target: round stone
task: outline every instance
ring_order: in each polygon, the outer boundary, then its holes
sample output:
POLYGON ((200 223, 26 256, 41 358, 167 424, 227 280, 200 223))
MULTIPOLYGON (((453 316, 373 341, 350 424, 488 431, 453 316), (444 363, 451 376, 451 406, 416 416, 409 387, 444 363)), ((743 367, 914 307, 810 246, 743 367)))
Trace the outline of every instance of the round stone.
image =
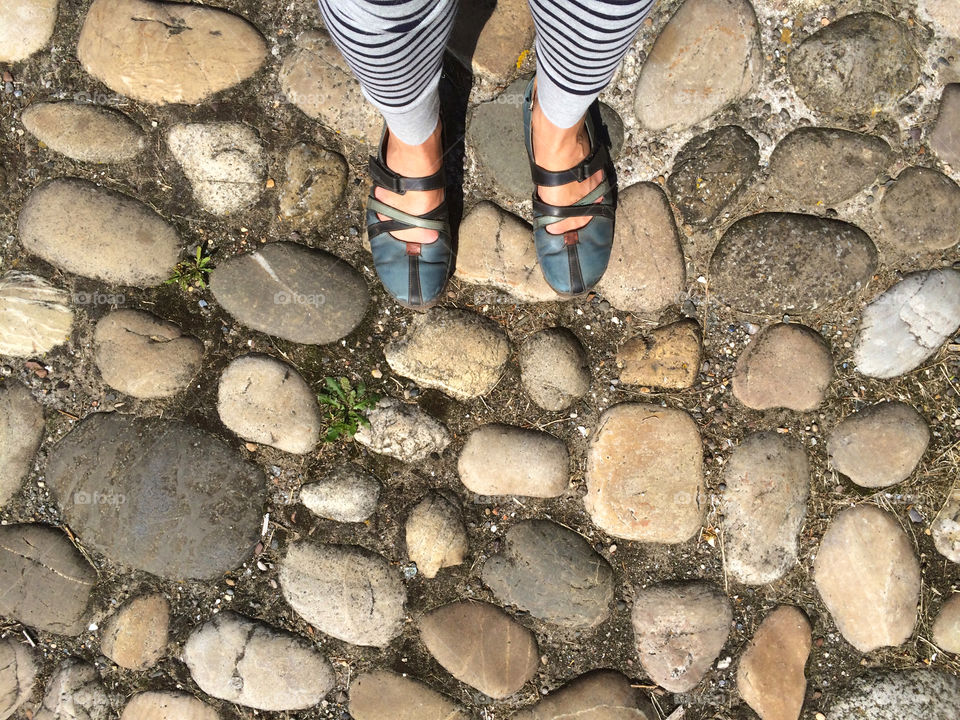
POLYGON ((116 413, 90 414, 50 451, 45 480, 57 498, 66 522, 90 550, 102 553, 111 561, 168 578, 211 579, 233 569, 250 556, 258 540, 266 498, 266 481, 260 469, 241 460, 229 446, 204 431, 178 421, 137 418, 116 413))
POLYGON ((493 389, 500 380, 510 356, 510 343, 505 332, 493 321, 470 311, 442 308, 435 308, 414 318, 402 338, 388 343, 384 349, 386 361, 394 372, 409 378, 424 387, 438 389, 456 399, 464 401, 485 395, 493 389))
POLYGON ((92 665, 74 658, 67 660, 60 664, 46 685, 42 704, 33 717, 37 720, 104 720, 115 717, 108 697, 96 668, 92 665))
POLYGON ((411 677, 379 669, 374 669, 361 674, 352 681, 349 691, 349 714, 355 720, 470 720, 470 715, 450 699, 411 677))
POLYGON ((814 580, 821 596, 843 637, 858 650, 864 653, 886 646, 897 646, 909 639, 916 623, 921 580, 920 567, 912 544, 893 516, 872 505, 861 505, 842 511, 832 520, 821 542, 814 564, 814 580))
POLYGON ((220 720, 220 716, 214 708, 186 693, 161 691, 152 691, 138 694, 132 697, 126 706, 121 716, 121 720, 220 720))
POLYGON ((130 197, 81 179, 59 178, 45 183, 34 190, 23 205, 18 222, 19 237, 25 249, 62 270, 114 284, 147 287, 159 285, 170 277, 180 255, 180 239, 175 229, 146 205, 130 197))
POLYGON ((87 104, 59 102, 55 103, 35 103, 23 110, 21 120, 25 128, 47 147, 72 159, 85 162, 108 163, 122 162, 132 159, 145 149, 147 142, 146 134, 125 115, 109 108, 87 104))
POLYGON ((620 347, 617 354, 617 365, 621 368, 620 381, 626 384, 674 389, 684 389, 694 385, 701 365, 702 337, 700 326, 695 320, 687 319, 653 329, 645 336, 631 338, 620 347))
POLYGON ((569 453, 563 441, 545 432, 498 424, 488 424, 471 432, 461 452, 458 462, 458 471, 462 482, 470 491, 484 496, 515 495, 534 497, 558 497, 567 490, 569 482, 569 453))
POLYGON ((102 628, 101 652, 119 666, 131 670, 144 670, 153 666, 164 656, 169 637, 170 605, 164 595, 154 594, 135 598, 107 619, 102 628))
POLYGON ((217 302, 238 321, 252 329, 296 343, 311 345, 335 342, 352 332, 363 319, 369 300, 369 292, 361 275, 344 261, 326 252, 287 242, 267 244, 256 252, 231 258, 219 264, 210 275, 210 288, 217 302))
POLYGON ((936 122, 929 136, 929 144, 942 162, 955 168, 960 168, 960 121, 960 83, 955 83, 945 86, 936 122))
POLYGON ((960 488, 954 488, 947 497, 946 501, 931 526, 931 532, 936 549, 944 556, 955 563, 960 563, 960 488))
POLYGON ((658 717, 651 706, 634 688, 627 677, 611 670, 597 670, 576 678, 548 695, 530 709, 525 709, 511 716, 511 720, 572 720, 577 717, 586 720, 653 720, 658 717))
POLYGON ((366 413, 369 425, 361 425, 354 437, 357 442, 377 453, 393 457, 405 462, 418 462, 434 454, 439 455, 450 444, 451 436, 446 427, 415 404, 405 404, 393 398, 382 398, 376 407, 366 413))
POLYGON ((854 347, 854 359, 858 371, 866 376, 884 379, 896 377, 915 369, 937 352, 939 348, 960 326, 960 272, 944 268, 911 273, 873 301, 864 309, 854 347))
POLYGON ((943 650, 950 653, 960 653, 960 594, 952 594, 943 604, 933 624, 932 633, 934 643, 943 650))
POLYGON ((295 611, 318 630, 331 636, 355 645, 384 647, 402 631, 405 613, 406 591, 398 572, 386 559, 358 546, 319 545, 301 541, 290 544, 280 567, 279 580, 283 596, 295 611))
POLYGON ((271 711, 289 711, 314 707, 336 684, 336 675, 330 662, 306 639, 230 612, 221 612, 190 634, 183 648, 183 659, 197 685, 210 696, 250 708, 271 711))
POLYGON ((351 463, 336 466, 323 480, 303 485, 300 492, 300 501, 309 510, 318 516, 340 522, 363 522, 375 512, 381 489, 380 484, 377 479, 360 467, 351 463))
POLYGON ((857 227, 841 221, 807 215, 784 213, 764 213, 740 219, 727 229, 713 253, 709 268, 711 289, 724 301, 741 310, 756 313, 779 314, 787 311, 801 313, 828 305, 866 286, 877 267, 877 250, 870 238, 857 227))
POLYGON ((0 507, 6 504, 18 490, 33 464, 34 458, 42 439, 44 430, 44 419, 42 407, 33 397, 29 389, 19 383, 11 383, 0 386, 0 507))
POLYGON ((268 445, 290 453, 301 454, 310 452, 319 440, 321 417, 315 394, 306 382, 292 366, 268 356, 258 355, 246 355, 232 361, 223 371, 219 383, 217 409, 220 419, 227 427, 245 440, 268 445))
POLYGON ((813 411, 821 405, 834 375, 833 358, 822 336, 811 328, 795 323, 778 323, 763 330, 754 337, 744 350, 737 362, 732 379, 733 395, 747 407, 758 410, 785 408, 801 412, 813 411))
POLYGON ((879 207, 886 239, 899 249, 909 252, 918 252, 944 250, 953 247, 960 239, 957 229, 960 225, 960 187, 950 178, 934 169, 908 166, 886 190, 879 207))
POLYGON ((632 624, 641 665, 652 680, 671 693, 689 692, 699 684, 722 649, 728 636, 733 617, 729 601, 722 593, 710 584, 697 582, 653 586, 636 592, 632 613, 632 624))
POLYGON ((12 357, 28 357, 45 354, 69 339, 74 316, 69 304, 70 297, 68 293, 54 286, 41 277, 17 271, 9 271, 0 277, 0 354, 12 357))
POLYGON ((413 508, 409 514, 405 528, 405 537, 408 556, 417 566, 418 570, 427 578, 434 578, 441 568, 455 566, 461 564, 468 549, 468 536, 459 508, 447 499, 436 493, 431 493, 413 508))
POLYGON ((709 117, 725 106, 747 95, 761 78, 763 63, 756 13, 748 0, 686 0, 660 33, 643 66, 635 90, 637 119, 650 130, 661 130, 671 127, 687 128, 709 117))
POLYGON ((52 36, 57 18, 59 4, 57 0, 19 0, 15 2, 6 2, 0 5, 0 63, 15 63, 27 58, 45 47, 52 36))
POLYGON ((97 573, 63 533, 51 527, 37 524, 20 524, 0 526, 0 585, 7 590, 0 594, 0 615, 19 622, 38 630, 72 636, 79 635, 85 628, 84 618, 93 587, 97 579, 97 573))
POLYGON ((285 164, 285 179, 279 189, 279 200, 280 214, 283 219, 305 228, 315 227, 322 222, 339 207, 344 194, 349 174, 347 163, 341 154, 302 141, 291 147, 287 154, 285 164))
POLYGON ((644 542, 673 544, 686 541, 699 530, 706 510, 704 499, 701 437, 694 421, 685 411, 640 403, 624 403, 605 410, 588 446, 586 466, 587 493, 584 504, 594 523, 602 530, 616 537, 644 542))
POLYGON ((145 103, 156 104, 179 103, 193 105, 248 78, 260 68, 267 56, 266 43, 258 31, 243 19, 231 13, 207 6, 145 0, 95 0, 87 12, 77 43, 77 56, 85 71, 114 91, 145 103))
POLYGON ((909 405, 899 402, 889 402, 871 406, 845 418, 831 433, 828 439, 827 450, 831 467, 862 487, 877 488, 889 487, 908 478, 920 461, 930 441, 930 431, 924 418, 909 405))
POLYGON ((461 601, 442 606, 426 614, 420 621, 420 635, 423 643, 439 664, 460 681, 495 699, 504 699, 519 691, 525 683, 532 679, 539 666, 539 650, 534 634, 500 609, 488 603, 461 601))
POLYGON ((734 579, 747 585, 759 585, 774 582, 796 565, 798 560, 798 538, 806 513, 806 503, 810 493, 810 475, 809 462, 802 446, 774 432, 761 432, 747 436, 726 463, 723 476, 726 487, 723 494, 725 555, 728 570, 734 579))
POLYGON ((915 87, 920 77, 920 60, 908 29, 888 16, 878 13, 857 13, 842 17, 809 37, 788 55, 788 68, 791 80, 798 94, 813 109, 824 114, 843 117, 870 113, 892 105, 915 87))
POLYGON ((853 681, 850 687, 839 694, 826 715, 826 720, 849 720, 858 716, 867 720, 893 718, 897 720, 954 720, 960 703, 960 679, 945 672, 924 668, 913 670, 881 670, 872 672, 853 681))
POLYGON ((112 387, 134 397, 148 399, 169 397, 185 389, 199 370, 203 351, 203 344, 195 338, 183 334, 179 327, 148 313, 131 310, 118 310, 108 314, 98 321, 94 333, 94 360, 105 382, 112 387))
POLYGON ((614 596, 614 577, 610 565, 592 549, 588 541, 576 533, 548 520, 526 520, 515 525, 506 532, 504 550, 488 557, 481 574, 483 581, 503 604, 514 606, 540 619, 566 627, 587 628, 596 626, 608 617, 614 596))
POLYGON ((555 327, 536 332, 525 339, 519 350, 519 361, 523 387, 536 404, 548 411, 564 411, 589 391, 591 379, 588 354, 576 336, 567 328, 555 327))
POLYGON ((32 695, 38 671, 35 651, 12 636, 0 641, 0 716, 12 717, 16 712, 32 695))
POLYGON ((737 673, 737 689, 747 704, 766 720, 795 720, 800 717, 807 684, 804 669, 811 650, 811 629, 809 621, 802 611, 792 606, 779 606, 764 619, 741 658, 737 673))

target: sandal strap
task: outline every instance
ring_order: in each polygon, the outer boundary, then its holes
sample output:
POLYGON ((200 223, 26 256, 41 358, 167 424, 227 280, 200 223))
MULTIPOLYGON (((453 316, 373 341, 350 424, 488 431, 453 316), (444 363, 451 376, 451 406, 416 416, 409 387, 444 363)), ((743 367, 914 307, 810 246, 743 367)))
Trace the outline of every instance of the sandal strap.
POLYGON ((596 188, 588 193, 573 204, 568 206, 558 206, 543 202, 535 192, 533 200, 534 228, 541 228, 566 218, 577 217, 596 217, 600 216, 614 219, 615 213, 611 197, 612 193, 612 186, 608 180, 604 179, 596 188), (603 196, 605 200, 599 204, 595 201, 603 196))
POLYGON ((421 228, 441 232, 448 231, 448 222, 445 201, 436 208, 421 216, 411 215, 386 204, 370 195, 367 202, 367 209, 386 216, 390 219, 372 224, 368 229, 368 236, 373 237, 384 232, 391 232, 414 228, 421 228))
POLYGON ((605 170, 611 162, 605 145, 597 137, 592 137, 593 146, 589 155, 581 163, 574 167, 563 171, 549 171, 531 161, 531 174, 534 184, 548 187, 565 185, 575 181, 582 182, 600 170, 605 170))
POLYGON ((445 173, 443 167, 432 175, 421 177, 408 177, 402 176, 390 169, 386 165, 380 158, 370 155, 368 165, 370 174, 374 184, 397 194, 403 195, 408 191, 425 191, 436 190, 445 188, 445 173))

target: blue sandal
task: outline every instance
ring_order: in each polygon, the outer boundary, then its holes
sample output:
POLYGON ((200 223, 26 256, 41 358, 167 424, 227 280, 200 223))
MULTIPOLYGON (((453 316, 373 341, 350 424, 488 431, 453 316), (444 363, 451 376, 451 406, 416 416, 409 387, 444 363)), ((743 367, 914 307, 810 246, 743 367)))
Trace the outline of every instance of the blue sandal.
POLYGON ((615 199, 616 191, 613 168, 604 138, 598 131, 602 127, 596 102, 587 113, 585 123, 591 148, 589 156, 577 166, 563 171, 547 171, 534 162, 531 132, 531 123, 534 95, 534 83, 532 78, 525 93, 523 119, 526 145, 533 183, 537 186, 560 186, 576 181, 582 182, 601 169, 605 173, 599 186, 570 206, 554 206, 541 200, 535 187, 533 194, 534 238, 537 255, 541 270, 547 282, 558 294, 568 297, 579 296, 592 289, 604 274, 610 259, 614 239, 615 199), (568 217, 591 217, 584 227, 561 234, 553 234, 546 227, 568 217))
POLYGON ((385 160, 387 133, 386 128, 381 138, 378 155, 369 157, 369 170, 373 183, 367 202, 367 230, 376 271, 385 289, 400 304, 410 309, 425 310, 440 300, 452 272, 454 256, 446 197, 438 207, 420 216, 409 214, 392 207, 374 197, 375 188, 380 187, 401 195, 409 191, 424 191, 444 189, 446 184, 444 168, 430 176, 411 178, 401 176, 387 167, 385 160), (438 231, 438 239, 430 243, 405 242, 396 238, 390 233, 411 228, 421 228, 438 231), (387 220, 378 219, 378 214, 386 216, 387 220))

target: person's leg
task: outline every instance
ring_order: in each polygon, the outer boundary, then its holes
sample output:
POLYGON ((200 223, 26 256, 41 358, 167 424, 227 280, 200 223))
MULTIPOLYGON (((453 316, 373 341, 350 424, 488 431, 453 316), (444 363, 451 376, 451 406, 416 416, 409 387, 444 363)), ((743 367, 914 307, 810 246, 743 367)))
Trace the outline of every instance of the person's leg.
MULTIPOLYGON (((440 169, 443 154, 439 116, 439 85, 444 49, 451 31, 456 8, 456 0, 318 0, 329 33, 360 83, 364 96, 383 114, 389 133, 385 161, 390 169, 404 177, 422 177, 431 175, 440 169)), ((400 195, 379 187, 375 191, 375 197, 388 205, 414 215, 420 215, 437 207, 443 201, 443 190, 413 191, 400 195)), ((427 243, 437 240, 437 231, 418 228, 396 231, 393 236, 405 241, 427 243)))
MULTIPOLYGON (((611 80, 620 62, 632 44, 640 25, 652 8, 655 0, 528 0, 536 27, 537 77, 537 100, 532 117, 532 139, 536 163, 548 170, 561 171, 575 166, 586 157, 590 149, 582 121, 587 109, 611 80)), ((602 179, 602 172, 598 172, 586 180, 556 187, 538 187, 538 193, 545 202, 560 206, 570 205, 598 186, 602 179)), ((586 217, 567 219, 549 226, 549 232, 559 234, 582 227, 590 220, 586 217)))

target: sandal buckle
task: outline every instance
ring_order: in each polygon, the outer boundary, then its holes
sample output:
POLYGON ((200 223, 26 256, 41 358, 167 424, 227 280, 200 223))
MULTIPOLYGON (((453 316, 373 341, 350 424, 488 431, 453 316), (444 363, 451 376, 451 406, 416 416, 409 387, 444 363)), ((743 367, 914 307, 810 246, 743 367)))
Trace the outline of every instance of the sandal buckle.
POLYGON ((403 181, 403 177, 389 168, 376 157, 369 155, 369 171, 375 184, 380 186, 396 194, 403 195, 406 191, 403 181))

